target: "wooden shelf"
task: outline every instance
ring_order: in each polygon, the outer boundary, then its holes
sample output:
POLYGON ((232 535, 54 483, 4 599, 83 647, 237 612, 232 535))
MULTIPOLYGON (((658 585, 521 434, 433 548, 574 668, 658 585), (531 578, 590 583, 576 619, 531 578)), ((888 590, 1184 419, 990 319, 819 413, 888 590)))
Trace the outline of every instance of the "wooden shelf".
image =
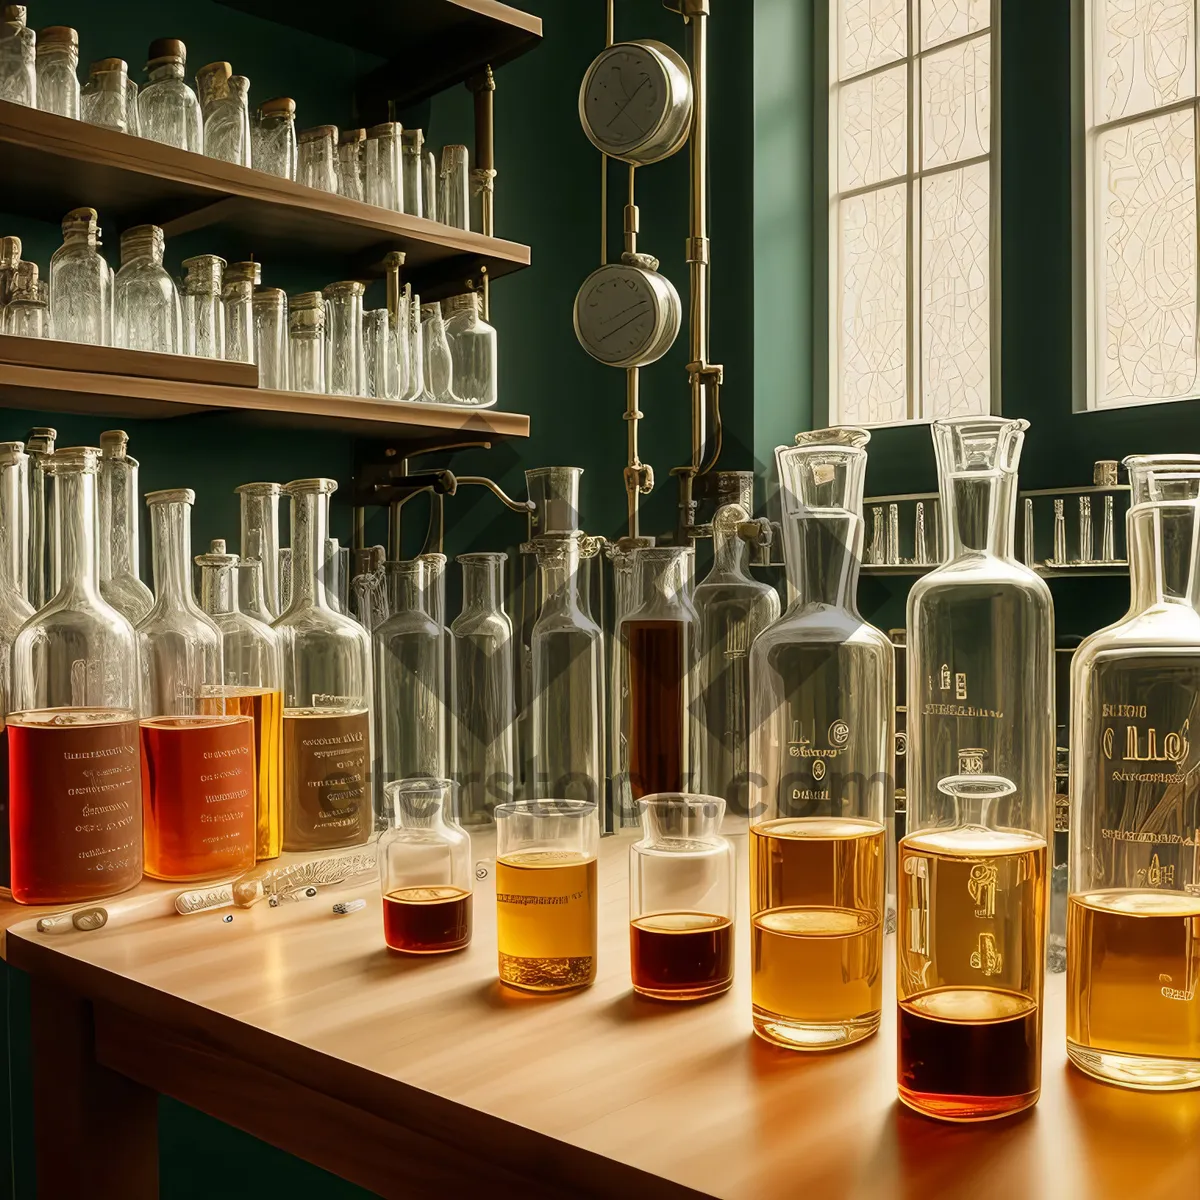
POLYGON ((167 237, 217 225, 236 232, 270 268, 271 254, 311 255, 315 249, 346 259, 345 277, 366 279, 380 276, 385 252, 398 249, 407 252, 406 276, 425 300, 463 292, 466 279, 477 278, 483 266, 493 279, 530 265, 530 250, 526 246, 443 225, 316 190, 261 172, 0 100, 0 210, 54 220, 79 205, 97 208, 110 246, 119 230, 141 222, 162 225, 167 237))

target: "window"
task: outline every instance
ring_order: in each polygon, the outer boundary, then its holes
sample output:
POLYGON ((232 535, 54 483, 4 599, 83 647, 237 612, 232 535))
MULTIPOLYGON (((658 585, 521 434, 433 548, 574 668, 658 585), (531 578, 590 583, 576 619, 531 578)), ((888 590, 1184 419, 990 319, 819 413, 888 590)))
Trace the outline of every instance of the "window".
POLYGON ((1083 0, 1084 96, 1084 177, 1086 183, 1086 407, 1095 409, 1200 396, 1200 365, 1197 348, 1197 236, 1196 169, 1197 78, 1195 0, 1083 0))
POLYGON ((886 424, 992 411, 995 348, 990 332, 996 277, 992 214, 993 179, 992 0, 830 0, 830 208, 830 420, 858 424, 886 424))

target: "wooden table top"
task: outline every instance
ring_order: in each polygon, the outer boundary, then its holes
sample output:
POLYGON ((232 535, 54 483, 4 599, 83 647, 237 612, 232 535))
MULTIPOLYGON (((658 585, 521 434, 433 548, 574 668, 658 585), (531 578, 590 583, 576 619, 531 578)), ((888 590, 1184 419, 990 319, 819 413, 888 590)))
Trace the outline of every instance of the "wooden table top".
MULTIPOLYGON (((187 917, 155 916, 89 933, 39 934, 32 919, 9 928, 8 958, 15 966, 53 976, 87 996, 179 1030, 283 1075, 296 1084, 350 1100, 419 1132, 506 1164, 536 1161, 549 1177, 576 1180, 575 1195, 710 1196, 755 1200, 840 1197, 1123 1198, 1187 1200, 1200 1194, 1200 1091, 1150 1095, 1104 1086, 1068 1067, 1064 1049, 1064 977, 1048 976, 1042 1099, 1031 1113, 975 1127, 940 1124, 907 1111, 895 1098, 895 1007, 886 1002, 880 1034, 851 1050, 808 1056, 771 1047, 751 1035, 747 917, 739 917, 738 976, 733 991, 708 1003, 674 1007, 635 998, 628 983, 627 836, 603 840, 600 855, 600 953, 597 983, 586 991, 558 997, 521 996, 497 984, 493 884, 477 885, 474 944, 462 954, 409 962, 383 947, 379 894, 373 885, 284 906, 187 917), (367 909, 342 918, 331 914, 332 899, 367 896, 367 909)), ((891 949, 884 997, 894 996, 891 949)), ((480 838, 474 858, 492 853, 480 838)), ((735 838, 745 868, 745 838, 735 838)))

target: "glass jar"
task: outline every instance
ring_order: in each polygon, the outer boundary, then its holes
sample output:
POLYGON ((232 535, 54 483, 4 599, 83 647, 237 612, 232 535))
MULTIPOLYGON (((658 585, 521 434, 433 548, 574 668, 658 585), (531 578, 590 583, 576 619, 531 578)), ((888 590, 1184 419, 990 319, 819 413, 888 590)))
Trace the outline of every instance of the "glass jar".
POLYGON ((472 878, 471 847, 469 835, 454 822, 451 810, 451 781, 439 778, 412 778, 388 783, 384 790, 389 823, 379 840, 378 857, 382 893, 385 943, 390 950, 415 954, 436 954, 460 950, 469 944, 472 932, 472 878))
POLYGON ((224 314, 225 310, 222 298, 223 278, 226 263, 224 259, 214 255, 200 255, 183 260, 182 265, 187 273, 183 281, 184 352, 191 355, 219 359, 225 359, 224 314))
POLYGON ((305 392, 324 392, 326 384, 325 375, 325 311, 323 294, 319 292, 305 292, 291 297, 289 319, 289 377, 291 390, 305 392))
POLYGON ((331 125, 321 125, 301 131, 298 135, 296 181, 303 185, 327 192, 338 193, 337 151, 338 127, 331 125))
POLYGON ((248 98, 248 81, 241 77, 234 77, 229 62, 214 62, 202 67, 196 74, 197 90, 203 118, 203 151, 207 156, 237 165, 250 166, 248 98), (235 78, 241 81, 235 84, 235 78))
POLYGON ((13 644, 10 713, 6 721, 13 898, 23 904, 65 904, 97 900, 132 888, 142 875, 141 800, 136 707, 138 659, 134 632, 128 621, 105 602, 98 589, 96 479, 101 451, 91 447, 59 449, 46 464, 53 483, 59 585, 51 600, 23 625, 13 644), (104 812, 94 811, 95 763, 104 763, 104 812))
POLYGON ((363 315, 363 336, 365 383, 365 394, 376 399, 393 400, 399 399, 399 385, 394 334, 390 314, 386 308, 365 311, 363 315))
POLYGON ((132 136, 141 137, 141 127, 139 109, 139 91, 137 83, 131 78, 127 78, 126 87, 126 104, 127 126, 126 132, 132 136))
POLYGON ((283 290, 275 288, 258 288, 252 298, 255 339, 255 360, 258 364, 260 389, 288 390, 288 360, 289 356, 287 296, 283 290))
POLYGON ((338 395, 363 396, 365 392, 362 320, 364 285, 357 281, 342 281, 325 286, 324 293, 326 309, 326 392, 338 395))
POLYGON ((359 201, 364 201, 365 169, 365 150, 366 132, 363 128, 341 129, 338 139, 338 156, 337 171, 338 193, 347 198, 359 201))
POLYGON ((5 5, 0 17, 0 100, 32 107, 37 105, 36 48, 36 34, 26 23, 26 7, 22 5, 5 5))
POLYGON ((332 479, 296 479, 283 489, 291 500, 291 602, 273 625, 282 642, 284 690, 284 797, 283 804, 284 850, 323 850, 365 843, 373 830, 371 713, 373 696, 370 635, 354 620, 331 610, 325 593, 323 556, 327 533, 330 497, 338 485, 332 479), (329 750, 335 747, 341 752, 331 758, 329 750))
POLYGON ((512 799, 515 782, 515 671, 513 626, 504 606, 504 578, 507 554, 486 552, 460 555, 457 559, 462 568, 462 609, 449 628, 452 639, 451 702, 453 741, 453 776, 459 788, 459 818, 467 826, 491 824, 494 805, 512 799))
POLYGON ((424 371, 426 392, 433 401, 440 403, 457 403, 454 387, 453 365, 440 303, 432 302, 421 306, 422 341, 424 356, 424 371))
POLYGON ((281 601, 279 564, 280 548, 279 519, 278 510, 281 486, 273 482, 250 482, 238 486, 234 489, 239 498, 240 516, 240 553, 242 564, 257 560, 261 565, 262 586, 269 621, 273 621, 282 611, 284 606, 281 601))
POLYGON ((0 239, 0 308, 10 300, 17 267, 21 261, 22 247, 21 238, 14 236, 6 236, 0 239))
POLYGON ((100 233, 96 209, 80 208, 68 212, 62 221, 63 243, 51 257, 49 278, 52 309, 55 315, 55 336, 62 340, 98 345, 106 344, 109 324, 110 288, 109 266, 98 250, 100 233))
POLYGON ((367 203, 393 211, 404 211, 404 185, 401 152, 402 126, 394 122, 386 122, 367 129, 364 158, 364 197, 367 203))
POLYGON ((213 540, 209 552, 194 559, 201 572, 201 607, 221 631, 224 679, 219 701, 227 716, 249 717, 253 723, 255 799, 255 860, 260 861, 279 857, 282 843, 282 664, 278 637, 268 626, 240 610, 238 581, 239 557, 226 552, 224 540, 213 540))
POLYGON ((1125 617, 1085 638, 1073 656, 1071 671, 1070 855, 1067 936, 1067 1052, 1076 1067, 1106 1082, 1144 1090, 1172 1090, 1200 1085, 1200 812, 1193 783, 1196 764, 1190 727, 1200 682, 1200 587, 1196 549, 1200 526, 1200 455, 1152 455, 1127 458, 1132 504, 1126 519, 1131 601, 1125 617))
POLYGON ((82 118, 85 122, 123 132, 129 132, 128 103, 128 67, 124 60, 117 58, 109 58, 93 62, 89 68, 89 78, 81 89, 80 110, 82 118))
POLYGON ((137 97, 138 130, 140 136, 195 153, 204 151, 203 122, 198 97, 185 81, 186 45, 178 39, 156 39, 150 44, 146 69, 149 80, 137 97))
POLYGON ((445 330, 450 351, 455 395, 457 402, 480 407, 489 407, 497 403, 497 331, 481 317, 481 297, 476 293, 467 293, 444 302, 445 330))
POLYGON ((429 216, 432 220, 434 214, 425 212, 423 201, 424 191, 422 180, 422 169, 424 133, 422 129, 401 129, 401 156, 402 178, 401 196, 404 206, 403 211, 416 217, 429 216))
POLYGON ((80 86, 77 73, 79 55, 77 31, 69 27, 52 26, 40 30, 37 36, 36 55, 36 90, 38 107, 43 111, 74 119, 80 118, 80 86))
POLYGON ((296 179, 297 161, 297 143, 295 125, 296 101, 285 96, 265 101, 259 105, 251 130, 252 162, 256 169, 281 178, 292 180, 296 179))
POLYGON ((16 269, 11 297, 4 310, 4 332, 13 336, 37 338, 47 338, 52 336, 49 309, 42 295, 37 264, 27 260, 21 262, 16 269))
POLYGON ((226 360, 255 363, 255 349, 253 299, 255 289, 261 282, 261 264, 252 260, 228 265, 223 274, 222 301, 224 310, 225 356, 226 360))
POLYGON ((719 832, 726 808, 723 798, 668 792, 639 799, 643 837, 631 846, 629 860, 630 948, 632 982, 635 992, 658 1000, 689 1001, 717 996, 731 988, 734 974, 735 863, 733 847, 719 832))
POLYGON ((128 436, 123 430, 109 430, 100 435, 101 458, 98 474, 99 536, 98 572, 100 592, 106 602, 135 624, 150 611, 154 600, 153 594, 140 578, 139 561, 140 544, 139 521, 138 461, 127 454, 128 436))
POLYGON ((422 168, 421 183, 423 192, 422 205, 423 212, 426 218, 432 221, 437 221, 438 173, 436 157, 432 150, 426 150, 422 158, 422 168))
POLYGON ((468 148, 464 145, 447 145, 442 148, 438 201, 438 221, 448 226, 465 230, 470 229, 470 166, 468 148))
POLYGON ((117 344, 126 348, 164 353, 180 353, 183 345, 182 306, 175 282, 163 266, 165 239, 162 229, 153 225, 134 226, 123 232, 120 239, 121 265, 115 279, 113 298, 117 344))

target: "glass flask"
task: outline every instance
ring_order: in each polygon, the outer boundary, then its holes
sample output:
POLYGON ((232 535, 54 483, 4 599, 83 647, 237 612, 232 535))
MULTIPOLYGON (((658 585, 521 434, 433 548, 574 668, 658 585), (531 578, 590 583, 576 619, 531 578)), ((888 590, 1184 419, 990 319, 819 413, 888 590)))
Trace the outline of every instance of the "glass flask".
POLYGON ((282 845, 282 665, 278 636, 267 626, 240 610, 238 578, 239 557, 226 552, 225 542, 219 538, 211 543, 209 552, 194 559, 201 572, 201 607, 222 632, 223 686, 212 708, 224 708, 225 715, 252 718, 253 726, 255 801, 255 860, 278 858, 282 845))
POLYGON ((391 950, 415 954, 436 954, 460 950, 469 944, 472 932, 472 880, 471 845, 469 835, 454 821, 451 809, 451 780, 439 778, 410 778, 385 784, 384 792, 388 823, 378 842, 378 859, 382 893, 385 944, 391 950))
POLYGON ((457 403, 454 387, 453 364, 440 305, 437 301, 421 305, 422 342, 424 357, 425 389, 433 401, 440 403, 457 403))
POLYGON ((79 56, 77 30, 62 26, 51 26, 38 31, 36 50, 36 83, 37 105, 41 110, 74 119, 80 118, 80 86, 77 73, 79 56))
POLYGON ((361 396, 365 393, 362 320, 364 285, 357 281, 342 281, 325 286, 324 293, 326 308, 326 391, 331 394, 361 396))
POLYGON ((92 63, 89 67, 89 78, 81 89, 80 110, 82 118, 85 122, 123 132, 129 132, 128 109, 128 67, 124 60, 117 58, 107 58, 92 63))
POLYGON ((401 147, 402 127, 396 122, 386 122, 367 129, 364 156, 364 198, 367 203, 394 211, 404 211, 403 177, 401 147))
POLYGON ((604 660, 603 633, 582 608, 579 533, 541 537, 535 543, 543 602, 530 638, 532 677, 530 697, 531 779, 526 781, 532 798, 564 797, 589 803, 594 811, 604 796, 604 660))
POLYGON ((409 317, 409 335, 408 339, 410 387, 405 399, 415 402, 432 402, 435 398, 429 390, 425 366, 424 331, 422 316, 422 307, 419 295, 406 288, 409 292, 408 311, 409 317))
POLYGON ((28 478, 29 486, 28 523, 29 541, 28 562, 29 600, 34 609, 40 609, 57 590, 57 586, 49 586, 49 563, 53 558, 52 543, 56 530, 49 524, 47 494, 49 487, 49 461, 55 452, 57 431, 50 427, 32 427, 28 433, 24 444, 29 460, 28 478))
POLYGON ((502 553, 474 553, 457 556, 462 569, 462 609, 451 625, 453 664, 452 677, 453 773, 458 789, 460 823, 469 826, 491 824, 494 804, 512 799, 515 777, 514 739, 515 727, 514 629, 504 606, 504 578, 507 555, 502 553))
POLYGON ((226 261, 218 256, 205 254, 185 259, 182 263, 186 273, 183 283, 184 352, 191 355, 219 359, 225 359, 223 280, 226 261))
POLYGON ((498 972, 501 983, 520 990, 547 993, 590 986, 596 978, 597 926, 597 851, 600 827, 595 804, 581 800, 541 799, 502 803, 495 807, 498 972))
POLYGON ((476 293, 467 293, 444 302, 445 330, 450 349, 455 398, 457 402, 482 407, 489 407, 497 403, 497 331, 481 317, 481 297, 476 293))
POLYGON ((4 310, 4 332, 13 336, 36 338, 47 338, 52 336, 49 308, 41 293, 38 267, 35 262, 24 260, 17 266, 10 299, 4 310))
POLYGON ((138 132, 140 136, 195 153, 204 151, 203 121, 199 101, 194 91, 185 81, 186 45, 178 39, 163 38, 150 43, 146 68, 148 79, 137 98, 138 132))
POLYGON ((363 337, 365 394, 376 399, 394 400, 399 398, 399 385, 394 333, 390 314, 386 308, 367 310, 363 315, 363 337))
POLYGON ((255 340, 255 358, 259 371, 259 388, 275 390, 288 390, 288 375, 289 345, 287 294, 280 288, 259 288, 254 292, 252 300, 255 340))
POLYGON ((190 520, 195 494, 189 489, 169 489, 146 494, 151 519, 155 604, 137 626, 141 679, 141 745, 144 870, 149 877, 177 881, 191 881, 238 873, 254 864, 256 791, 253 718, 226 715, 222 695, 224 678, 221 631, 196 603, 192 590, 190 520))
POLYGON ((726 802, 718 797, 680 793, 651 794, 638 800, 644 836, 629 848, 630 951, 632 983, 636 992, 659 1000, 686 1001, 716 996, 731 988, 734 973, 735 863, 733 847, 720 833, 726 802))
POLYGON ((10 712, 6 720, 13 898, 25 904, 61 904, 95 900, 133 888, 142 875, 141 799, 136 704, 138 655, 134 632, 128 621, 104 601, 98 589, 96 479, 101 453, 96 447, 58 449, 46 465, 53 483, 59 585, 50 601, 24 624, 13 643, 10 712), (96 770, 103 770, 103 798, 96 797, 96 770))
POLYGON ((283 660, 284 712, 284 795, 283 806, 284 850, 320 850, 364 844, 373 831, 371 706, 372 702, 371 637, 356 621, 332 610, 325 595, 323 556, 327 533, 330 497, 338 485, 328 478, 294 480, 283 488, 291 500, 291 601, 273 626, 280 637, 283 660))
POLYGON ((296 179, 297 161, 297 142, 295 126, 296 101, 286 97, 271 98, 259 105, 251 130, 252 162, 256 169, 281 178, 292 180, 296 179))
POLYGON ((365 161, 366 130, 362 128, 340 130, 338 141, 338 151, 337 178, 339 194, 353 200, 364 201, 365 161))
POLYGON ((423 191, 422 205, 424 216, 430 220, 437 221, 438 175, 437 160, 432 150, 426 150, 422 158, 422 172, 421 183, 423 191))
POLYGON ((320 190, 333 193, 338 192, 337 150, 338 128, 331 125, 321 125, 301 131, 297 137, 297 163, 296 182, 320 190))
POLYGON ((0 13, 0 100, 32 107, 37 105, 36 46, 36 34, 26 23, 26 7, 22 5, 5 5, 0 13))
POLYGON ((750 653, 750 850, 753 1023, 758 1036, 797 1051, 830 1049, 855 1043, 877 1031, 881 1014, 887 842, 892 817, 894 664, 891 641, 858 614, 856 594, 864 531, 862 500, 869 435, 858 428, 833 428, 799 435, 796 445, 776 450, 783 523, 784 554, 792 599, 783 617, 757 636, 750 653))
POLYGON ((710 794, 722 796, 737 815, 749 815, 750 649, 758 635, 780 617, 780 600, 774 588, 751 577, 749 566, 749 546, 738 530, 752 515, 741 503, 722 504, 713 517, 713 565, 707 577, 695 587, 693 601, 697 616, 696 690, 699 707, 697 722, 699 727, 697 768, 700 786, 710 794))
POLYGON ((1152 455, 1127 458, 1132 500, 1126 523, 1131 599, 1126 616, 1084 639, 1074 655, 1071 671, 1070 867, 1067 934, 1067 1051, 1075 1066, 1103 1081, 1146 1090, 1170 1090, 1200 1086, 1200 850, 1200 800, 1193 782, 1198 762, 1190 726, 1200 688, 1200 575, 1196 544, 1200 531, 1200 455, 1152 455))
POLYGON ((240 556, 242 562, 258 561, 261 565, 262 588, 269 620, 273 621, 282 611, 280 595, 279 572, 280 535, 278 510, 281 486, 273 482, 252 482, 237 486, 234 490, 239 497, 240 511, 240 556))
POLYGON ((80 208, 69 211, 62 221, 63 245, 55 251, 50 263, 50 299, 55 318, 55 336, 62 340, 99 345, 106 345, 111 301, 109 266, 98 250, 100 234, 96 209, 80 208))
POLYGON ((470 228, 470 166, 468 148, 464 145, 447 145, 442 148, 438 201, 438 219, 442 224, 465 230, 470 228))
POLYGON ((100 437, 101 457, 98 474, 99 536, 99 588, 104 600, 135 625, 153 607, 154 595, 140 578, 139 563, 140 542, 139 527, 138 461, 127 454, 128 436, 123 430, 104 431, 100 437))
MULTIPOLYGON (((22 243, 20 237, 7 236, 0 238, 0 307, 9 301, 17 267, 21 261, 22 243)), ((0 314, 0 323, 2 323, 2 314, 0 314)))
POLYGON ((121 266, 115 277, 113 304, 117 344, 126 348, 164 353, 180 353, 183 346, 182 304, 175 282, 163 266, 165 239, 162 229, 153 225, 140 225, 126 230, 120 235, 121 266))
POLYGON ((253 299, 255 289, 261 282, 261 263, 251 261, 228 264, 223 274, 222 301, 224 310, 225 356, 226 360, 255 363, 253 299))
POLYGON ((417 217, 427 216, 434 220, 434 213, 425 213, 423 201, 424 191, 422 180, 422 167, 424 134, 422 129, 402 129, 401 136, 402 198, 404 207, 402 211, 417 217))
POLYGON ((291 296, 289 314, 289 384, 292 390, 307 392, 325 392, 325 311, 323 294, 319 292, 306 292, 291 296))

